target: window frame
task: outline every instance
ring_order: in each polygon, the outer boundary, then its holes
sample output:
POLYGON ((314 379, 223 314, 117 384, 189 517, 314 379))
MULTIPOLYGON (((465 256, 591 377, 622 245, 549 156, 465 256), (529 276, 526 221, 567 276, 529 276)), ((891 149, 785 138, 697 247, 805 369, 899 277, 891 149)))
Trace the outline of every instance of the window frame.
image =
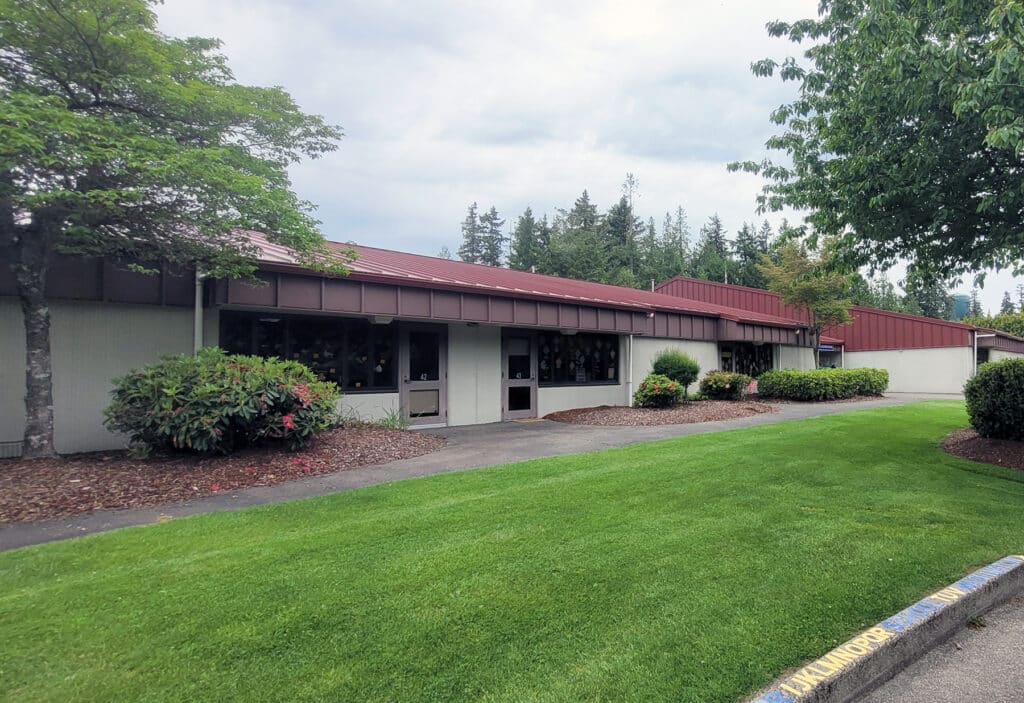
POLYGON ((581 332, 571 335, 563 335, 560 331, 542 330, 536 334, 538 372, 537 377, 537 387, 542 388, 566 388, 622 385, 622 340, 620 335, 612 333, 594 332, 581 332), (614 358, 615 378, 610 380, 606 379, 580 382, 572 381, 542 381, 542 372, 539 368, 544 356, 543 349, 545 337, 555 337, 555 335, 567 339, 578 339, 588 337, 603 341, 614 340, 615 357, 614 358))
POLYGON ((341 343, 338 367, 340 371, 340 382, 336 382, 339 388, 347 395, 382 393, 396 393, 399 389, 399 332, 397 324, 377 325, 365 318, 347 317, 330 317, 299 315, 286 315, 275 312, 257 312, 233 310, 221 310, 219 316, 219 341, 224 342, 226 325, 241 321, 247 324, 248 350, 241 352, 225 349, 230 353, 241 353, 258 356, 258 325, 262 318, 278 318, 282 324, 283 338, 281 346, 283 354, 282 360, 290 360, 302 363, 316 373, 317 371, 300 360, 291 358, 294 337, 292 331, 292 324, 307 322, 336 323, 341 329, 341 343), (367 359, 364 363, 368 384, 361 387, 348 386, 350 369, 348 359, 350 341, 355 329, 364 325, 367 332, 366 339, 367 359), (372 352, 381 338, 390 338, 391 360, 389 385, 374 385, 375 375, 372 352))

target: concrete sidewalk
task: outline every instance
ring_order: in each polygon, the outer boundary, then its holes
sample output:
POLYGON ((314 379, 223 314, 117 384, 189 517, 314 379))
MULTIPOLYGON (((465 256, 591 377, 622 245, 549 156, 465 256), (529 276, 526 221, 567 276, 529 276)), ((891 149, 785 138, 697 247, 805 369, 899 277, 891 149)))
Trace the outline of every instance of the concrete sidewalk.
POLYGON ((984 627, 968 627, 955 634, 949 641, 931 650, 877 690, 860 699, 860 703, 959 703, 963 701, 983 701, 987 703, 1019 703, 1024 700, 1024 669, 1020 666, 1024 658, 1024 598, 1018 597, 984 615, 980 620, 984 627))
POLYGON ((944 395, 891 394, 877 400, 843 403, 807 404, 780 404, 778 412, 730 420, 695 424, 642 427, 581 426, 547 421, 515 422, 424 430, 446 437, 447 447, 428 455, 262 487, 256 487, 213 495, 190 501, 115 511, 99 511, 74 517, 30 523, 17 523, 0 529, 0 551, 125 527, 153 523, 163 519, 318 496, 402 479, 426 476, 544 457, 585 452, 661 439, 757 426, 869 408, 887 407, 926 399, 958 399, 962 396, 944 395))

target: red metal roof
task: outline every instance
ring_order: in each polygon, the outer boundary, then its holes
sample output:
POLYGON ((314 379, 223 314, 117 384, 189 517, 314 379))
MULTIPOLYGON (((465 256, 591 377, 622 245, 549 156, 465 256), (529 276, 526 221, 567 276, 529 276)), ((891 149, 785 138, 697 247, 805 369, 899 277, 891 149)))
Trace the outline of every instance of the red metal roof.
MULTIPOLYGON (((850 324, 826 329, 821 341, 828 343, 843 343, 847 351, 854 351, 964 346, 971 345, 970 332, 992 332, 963 323, 861 306, 851 306, 850 311, 854 321, 850 324)), ((770 291, 685 277, 676 277, 659 285, 656 290, 665 293, 722 305, 746 308, 760 313, 780 315, 806 320, 806 312, 784 305, 779 295, 770 291)), ((998 331, 997 336, 1012 340, 1017 338, 998 331)))
MULTIPOLYGON (((800 322, 790 318, 730 307, 704 301, 679 298, 671 295, 618 286, 557 277, 358 245, 329 242, 329 246, 339 250, 351 247, 359 257, 348 265, 352 279, 386 283, 503 294, 508 296, 559 300, 603 306, 649 311, 658 310, 722 318, 742 322, 789 328, 806 326, 800 322)), ((249 236, 261 252, 259 259, 265 263, 297 267, 297 261, 286 247, 269 242, 262 233, 250 232, 249 236)))

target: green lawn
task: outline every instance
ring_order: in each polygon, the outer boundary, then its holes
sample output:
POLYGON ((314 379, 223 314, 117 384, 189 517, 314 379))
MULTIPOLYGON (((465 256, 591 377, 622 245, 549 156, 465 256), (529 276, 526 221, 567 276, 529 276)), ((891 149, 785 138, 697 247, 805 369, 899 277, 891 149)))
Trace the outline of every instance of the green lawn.
POLYGON ((860 412, 408 481, 311 500, 205 516, 0 554, 0 696, 8 700, 483 701, 734 701, 796 665, 984 562, 1024 550, 1024 475, 949 458, 935 446, 942 436, 967 422, 960 403, 938 402, 860 412))

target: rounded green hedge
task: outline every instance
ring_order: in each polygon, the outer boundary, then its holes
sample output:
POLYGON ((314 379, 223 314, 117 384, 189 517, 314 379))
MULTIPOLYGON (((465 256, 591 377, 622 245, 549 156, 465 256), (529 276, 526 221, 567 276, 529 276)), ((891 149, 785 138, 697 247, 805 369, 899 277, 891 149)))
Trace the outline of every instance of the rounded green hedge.
POLYGON ((744 374, 722 371, 711 371, 705 375, 700 384, 700 394, 708 399, 723 400, 739 400, 744 398, 753 379, 749 376, 744 374))
POLYGON ((167 356, 157 363, 114 380, 113 401, 105 411, 105 424, 111 430, 128 434, 132 443, 153 451, 191 451, 201 453, 228 453, 244 447, 266 442, 284 442, 294 449, 306 445, 317 433, 335 425, 335 404, 340 395, 335 383, 319 381, 310 369, 298 362, 252 356, 229 355, 217 348, 206 348, 196 356, 185 355, 167 356))
POLYGON ((758 395, 764 397, 808 401, 831 400, 849 398, 861 395, 881 395, 887 388, 889 379, 887 370, 874 368, 840 369, 825 368, 809 371, 788 370, 768 371, 758 377, 758 395))
POLYGON ((684 395, 687 388, 697 380, 701 369, 698 364, 691 356, 676 350, 666 349, 661 351, 656 355, 652 364, 652 373, 665 376, 677 382, 683 386, 684 395))
POLYGON ((971 425, 982 437, 1016 440, 1024 440, 1024 357, 982 364, 974 377, 967 382, 965 389, 967 410, 971 425))

